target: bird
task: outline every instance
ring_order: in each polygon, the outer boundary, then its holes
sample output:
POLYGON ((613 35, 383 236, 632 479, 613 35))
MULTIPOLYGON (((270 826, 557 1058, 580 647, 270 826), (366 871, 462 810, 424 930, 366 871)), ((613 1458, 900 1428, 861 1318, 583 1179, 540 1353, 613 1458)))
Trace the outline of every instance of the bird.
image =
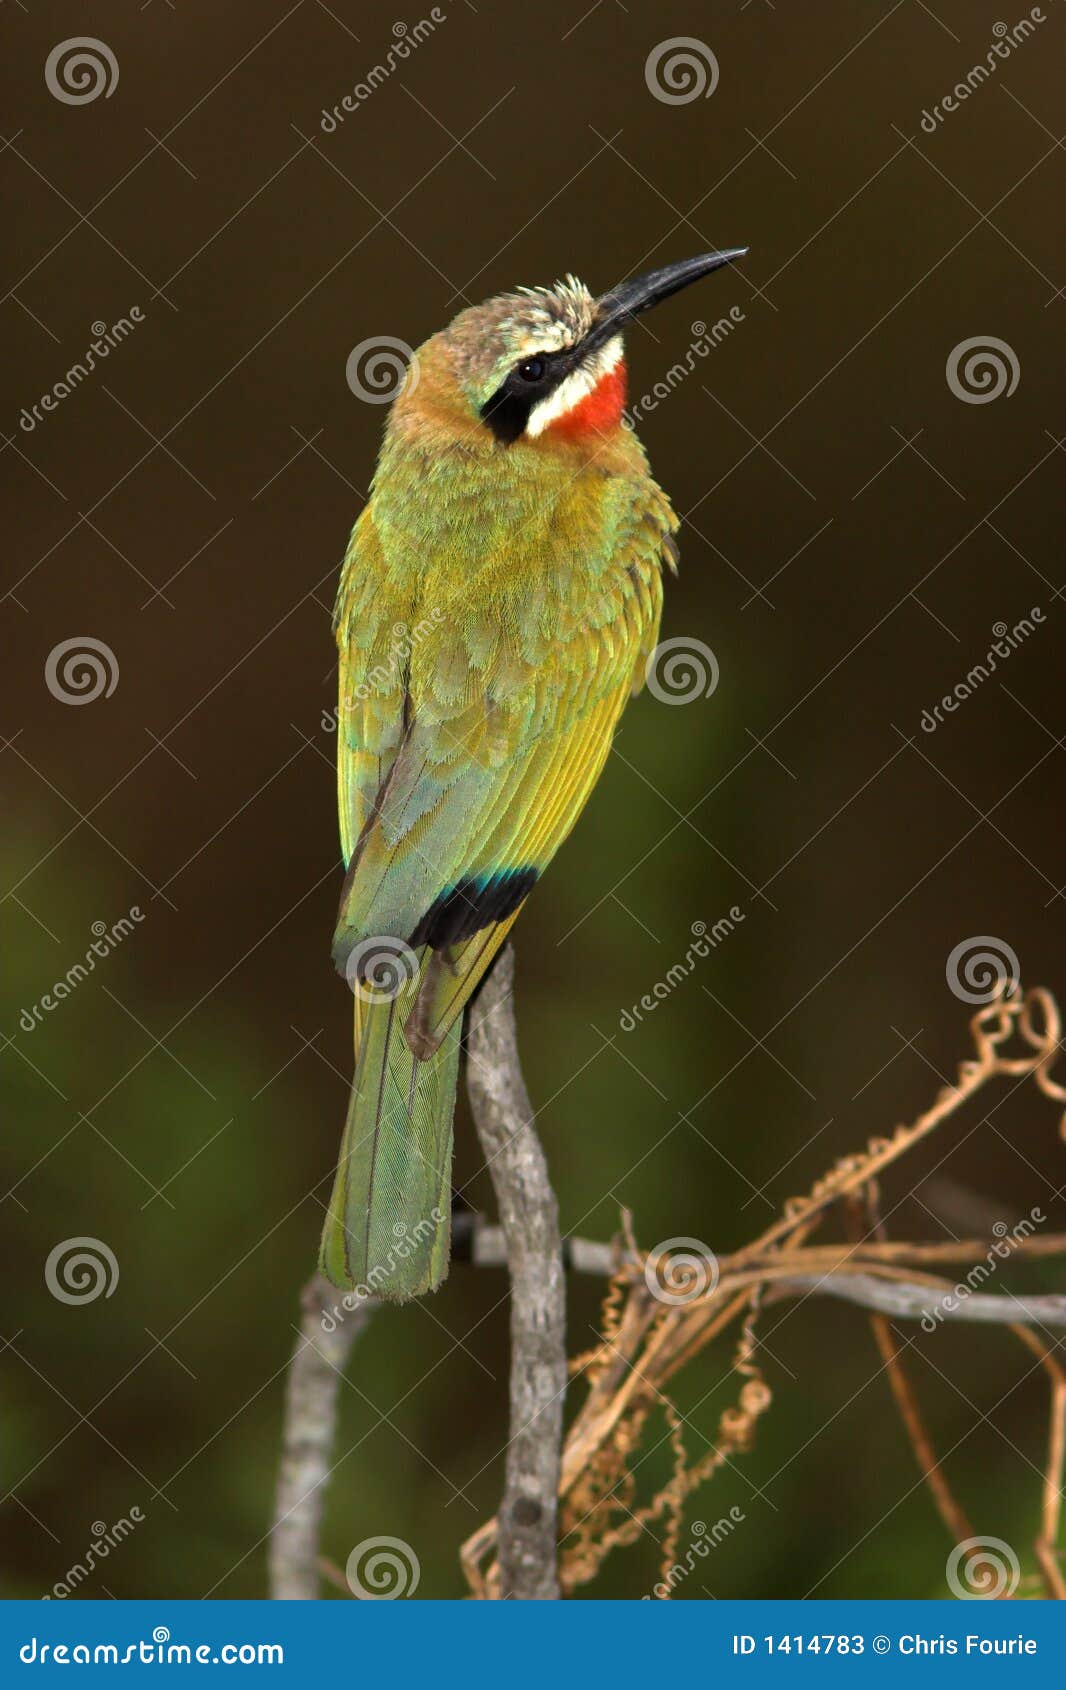
POLYGON ((574 825, 605 764, 622 709, 642 684, 658 640, 664 571, 676 571, 678 520, 626 415, 625 329, 643 312, 748 251, 728 247, 631 277, 598 297, 571 274, 551 287, 519 288, 465 309, 414 352, 391 403, 374 478, 344 555, 333 621, 338 650, 337 763, 339 824, 345 869, 332 955, 354 996, 354 1081, 319 1256, 320 1272, 336 1287, 398 1304, 438 1288, 449 1269, 453 1119, 465 1008, 550 861, 574 825))

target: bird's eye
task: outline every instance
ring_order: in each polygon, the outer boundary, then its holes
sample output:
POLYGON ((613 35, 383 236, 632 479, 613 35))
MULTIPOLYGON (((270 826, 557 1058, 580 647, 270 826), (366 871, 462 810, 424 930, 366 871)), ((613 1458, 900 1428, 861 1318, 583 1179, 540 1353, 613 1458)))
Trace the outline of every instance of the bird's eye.
POLYGON ((524 360, 518 367, 518 375, 524 382, 535 383, 541 380, 545 372, 545 361, 539 358, 535 357, 524 360))

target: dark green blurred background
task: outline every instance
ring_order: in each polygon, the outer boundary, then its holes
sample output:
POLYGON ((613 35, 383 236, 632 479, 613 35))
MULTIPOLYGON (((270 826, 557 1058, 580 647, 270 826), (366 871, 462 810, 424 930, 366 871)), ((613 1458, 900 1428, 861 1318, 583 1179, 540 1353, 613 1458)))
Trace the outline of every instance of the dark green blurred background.
MULTIPOLYGON (((140 1507, 146 1520, 81 1589, 82 1595, 261 1596, 287 1357, 343 1121, 350 1052, 350 1001, 328 958, 339 876, 333 784, 331 603, 338 563, 370 476, 383 414, 348 390, 344 364, 357 342, 387 334, 417 345, 465 301, 576 270, 593 288, 715 244, 751 243, 748 261, 668 305, 630 336, 631 394, 638 398, 731 305, 743 320, 641 426, 655 468, 683 517, 681 577, 669 586, 663 633, 710 643, 722 670, 716 694, 676 709, 645 696, 630 711, 595 799, 517 931, 523 1054, 567 1229, 606 1238, 627 1203, 643 1245, 687 1233, 722 1251, 740 1245, 833 1160, 922 1108, 967 1049, 967 1013, 944 981, 948 953, 976 933, 1014 948, 1026 980, 1066 991, 1062 902, 1063 256, 1062 5, 931 135, 920 120, 1017 19, 985 0, 847 7, 454 4, 404 65, 331 135, 317 123, 419 18, 346 2, 131 0, 96 17, 70 4, 3 8, 5 222, 18 236, 8 256, 5 615, 3 901, 3 1554, 7 1595, 44 1594, 107 1525, 140 1507), (82 30, 104 35, 121 69, 112 97, 66 106, 44 84, 50 48, 82 30), (72 709, 45 687, 48 652, 80 634, 107 642, 120 668, 113 696, 72 709), (121 1268, 113 1296, 68 1307, 43 1282, 51 1247, 83 1234, 106 1242, 121 1268), (721 68, 712 97, 665 104, 645 84, 647 55, 671 36, 699 36, 721 68), (1018 390, 986 404, 961 403, 944 378, 953 347, 991 334, 1017 355, 1018 390), (146 321, 32 433, 17 419, 108 324, 136 305, 146 321), (734 903, 744 922, 642 1025, 622 1033, 621 1015, 734 903), (934 735, 920 719, 1033 605, 1047 620, 934 735), (146 917, 71 998, 27 1033, 19 1017, 135 904, 146 917)), ((692 1517, 746 1516, 678 1595, 942 1595, 949 1542, 919 1484, 862 1314, 815 1299, 767 1318, 760 1360, 776 1396, 753 1451, 694 1501, 692 1517)), ((506 1431, 505 1277, 458 1267, 440 1295, 371 1326, 346 1384, 323 1549, 339 1565, 361 1538, 391 1533, 416 1548, 425 1596, 462 1595, 457 1545, 496 1506, 506 1431)), ((956 1327, 914 1344, 912 1374, 976 1530, 1009 1539, 1030 1573, 1047 1418, 1044 1377, 1007 1333, 956 1327)), ((937 1137, 885 1190, 894 1235, 937 1239, 1040 1209, 1061 1227, 1064 1157, 1051 1104, 1004 1087, 937 1137)), ((692 1454, 703 1452, 732 1389, 725 1350, 704 1356, 678 1386, 692 1454)), ((595 1593, 639 1597, 658 1577, 652 1538, 612 1559, 595 1593)), ((456 1176, 478 1206, 492 1207, 464 1113, 456 1176)), ((571 1291, 572 1350, 590 1342, 597 1287, 571 1291)), ((665 1476, 661 1450, 638 1471, 643 1495, 665 1476)), ((1002 1284, 1057 1284, 1053 1264, 1002 1284)))

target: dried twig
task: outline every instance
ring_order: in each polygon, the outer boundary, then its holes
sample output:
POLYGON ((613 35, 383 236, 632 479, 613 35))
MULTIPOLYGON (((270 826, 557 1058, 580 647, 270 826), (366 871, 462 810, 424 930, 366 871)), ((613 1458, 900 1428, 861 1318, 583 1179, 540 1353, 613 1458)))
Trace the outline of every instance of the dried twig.
MULTIPOLYGON (((830 1295, 874 1311, 874 1330, 919 1466, 953 1538, 969 1539, 969 1521, 949 1490, 886 1318, 1007 1323, 1051 1380, 1050 1418, 1036 1558, 1047 1594, 1066 1600, 1058 1550, 1066 1445, 1066 1372, 1034 1327, 1066 1327, 1066 1296, 983 1294, 925 1271, 953 1264, 1066 1254, 1066 1234, 916 1243, 886 1239, 874 1208, 867 1236, 840 1243, 809 1243, 829 1211, 876 1200, 877 1180, 995 1077, 1031 1077, 1046 1097, 1066 1103, 1066 1089, 1050 1076, 1062 1040, 1058 1008, 1048 992, 1010 990, 972 1018, 976 1055, 919 1119, 840 1162, 751 1244, 715 1262, 706 1282, 662 1296, 660 1255, 641 1252, 625 1215, 625 1236, 606 1245, 575 1238, 560 1244, 556 1206, 519 1067, 511 1002, 514 959, 505 951, 470 1012, 468 1080, 475 1119, 495 1186, 502 1225, 495 1228, 477 1217, 456 1217, 456 1257, 481 1265, 508 1264, 512 1283, 511 1435, 502 1508, 464 1546, 461 1559, 476 1596, 554 1597, 592 1579, 611 1549, 634 1542, 651 1523, 662 1522, 665 1588, 687 1496, 734 1456, 747 1450, 772 1397, 754 1359, 761 1309, 787 1296, 830 1295), (666 1390, 669 1381, 711 1342, 736 1324, 740 1333, 732 1366, 741 1381, 736 1405, 722 1413, 715 1443, 691 1465, 686 1457, 681 1419, 666 1390), (564 1267, 608 1276, 599 1342, 569 1366, 588 1390, 560 1453, 565 1362, 564 1267), (673 1460, 671 1478, 650 1500, 640 1501, 632 1463, 651 1415, 659 1415, 673 1460), (1029 1049, 1007 1055, 1013 1034, 1029 1049)), ((318 1593, 318 1532, 334 1434, 338 1383, 353 1343, 375 1306, 369 1301, 331 1323, 332 1288, 316 1278, 305 1288, 300 1336, 289 1368, 284 1447, 270 1557, 272 1595, 310 1598, 318 1593)))
POLYGON ((371 1298, 360 1303, 340 1321, 322 1320, 337 1299, 336 1289, 318 1275, 310 1280, 301 1294, 302 1320, 287 1375, 282 1455, 269 1548, 270 1595, 275 1599, 316 1599, 319 1593, 318 1545, 322 1511, 334 1444, 339 1385, 353 1345, 376 1306, 371 1298))
POLYGON ((505 1490, 499 1513, 499 1579, 494 1594, 521 1599, 558 1597, 557 1552, 557 1502, 564 1391, 567 1377, 564 1272, 556 1202, 519 1065, 513 1004, 514 956, 509 946, 499 956, 472 1007, 468 1031, 468 1086, 475 1123, 494 1186, 506 1245, 511 1284, 510 1440, 507 1447, 505 1490))
MULTIPOLYGON (((787 1275, 789 1263, 795 1263, 798 1272, 823 1275, 866 1265, 920 1269, 925 1264, 965 1264, 986 1258, 993 1240, 972 1238, 933 1243, 889 1242, 826 1245, 774 1251, 761 1260, 744 1256, 741 1268, 739 1256, 720 1256, 720 1286, 727 1288, 787 1275)), ((471 1211, 453 1216, 453 1262, 465 1262, 482 1267, 507 1267, 507 1247, 503 1229, 471 1211)), ((620 1237, 606 1243, 571 1234, 561 1239, 565 1269, 612 1279, 626 1263, 643 1268, 644 1256, 634 1247, 630 1248, 620 1237)), ((1066 1233, 1012 1239, 1010 1254, 1028 1258, 1066 1255, 1066 1233)), ((947 1310, 943 1318, 953 1318, 947 1310)))
POLYGON ((1066 1582, 1056 1553, 1061 1519, 1064 1467, 1066 1460, 1066 1373, 1049 1346, 1027 1329, 1019 1327, 1014 1330, 1018 1338, 1040 1361, 1051 1381, 1051 1407, 1047 1457, 1042 1498, 1041 1529, 1035 1542, 1035 1552, 1048 1595, 1055 1599, 1066 1600, 1066 1582))
MULTIPOLYGON (((698 1270, 689 1289, 658 1283, 662 1261, 642 1255, 630 1234, 605 1300, 599 1344, 572 1364, 588 1392, 566 1438, 560 1478, 562 1504, 561 1582, 566 1590, 593 1577, 610 1549, 635 1540, 651 1521, 666 1520, 664 1552, 672 1554, 681 1503, 696 1485, 750 1445, 757 1420, 770 1404, 770 1393, 754 1362, 755 1328, 763 1304, 793 1294, 834 1296, 898 1318, 1005 1322, 1039 1355, 1052 1380, 1052 1417, 1037 1556, 1049 1591, 1059 1595, 1062 1584, 1055 1551, 1059 1525, 1058 1503, 1066 1454, 1066 1377, 1029 1325, 1066 1325, 1066 1297, 980 1295, 923 1272, 924 1266, 1023 1255, 1062 1253, 1062 1236, 922 1245, 879 1240, 814 1246, 806 1242, 832 1209, 869 1191, 873 1182, 950 1118, 993 1078, 1031 1076, 1044 1095, 1064 1103, 1066 1090, 1050 1077, 1061 1043, 1061 1024, 1054 998, 1041 988, 1024 995, 1012 984, 970 1021, 976 1056, 960 1065, 956 1084, 944 1087, 929 1110, 888 1138, 872 1139, 864 1152, 844 1158, 803 1197, 789 1201, 781 1217, 746 1247, 715 1262, 701 1286, 698 1270), (743 1381, 736 1407, 722 1414, 717 1440, 703 1457, 687 1466, 680 1420, 665 1390, 674 1375, 737 1321, 743 1330, 733 1367, 743 1381), (661 1414, 674 1461, 673 1476, 649 1502, 639 1503, 631 1462, 651 1414, 661 1414), (1021 1054, 1006 1054, 1015 1035, 1023 1042, 1021 1054)), ((936 1458, 911 1395, 901 1398, 919 1461, 954 1535, 968 1522, 944 1486, 935 1482, 936 1458)), ((490 1592, 497 1575, 498 1522, 490 1519, 464 1545, 463 1565, 475 1594, 490 1592)))

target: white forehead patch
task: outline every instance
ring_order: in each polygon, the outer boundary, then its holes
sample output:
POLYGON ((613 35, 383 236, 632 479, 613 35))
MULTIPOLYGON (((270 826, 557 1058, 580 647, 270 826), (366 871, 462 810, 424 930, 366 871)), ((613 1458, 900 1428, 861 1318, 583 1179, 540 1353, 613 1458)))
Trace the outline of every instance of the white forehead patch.
POLYGON ((569 375, 549 394, 532 409, 524 434, 531 439, 537 437, 553 422, 566 415, 592 393, 602 379, 618 366, 623 354, 623 343, 620 335, 614 337, 569 375))
POLYGON ((573 345, 576 338, 573 328, 564 321, 546 316, 542 323, 523 325, 528 330, 522 338, 512 341, 507 350, 507 360, 509 365, 519 358, 534 356, 539 352, 556 352, 573 345))
POLYGON ((595 313, 595 303, 588 289, 571 273, 552 288, 520 288, 518 292, 523 301, 523 315, 530 324, 539 328, 546 324, 563 323, 570 343, 574 343, 585 335, 592 326, 595 313))

